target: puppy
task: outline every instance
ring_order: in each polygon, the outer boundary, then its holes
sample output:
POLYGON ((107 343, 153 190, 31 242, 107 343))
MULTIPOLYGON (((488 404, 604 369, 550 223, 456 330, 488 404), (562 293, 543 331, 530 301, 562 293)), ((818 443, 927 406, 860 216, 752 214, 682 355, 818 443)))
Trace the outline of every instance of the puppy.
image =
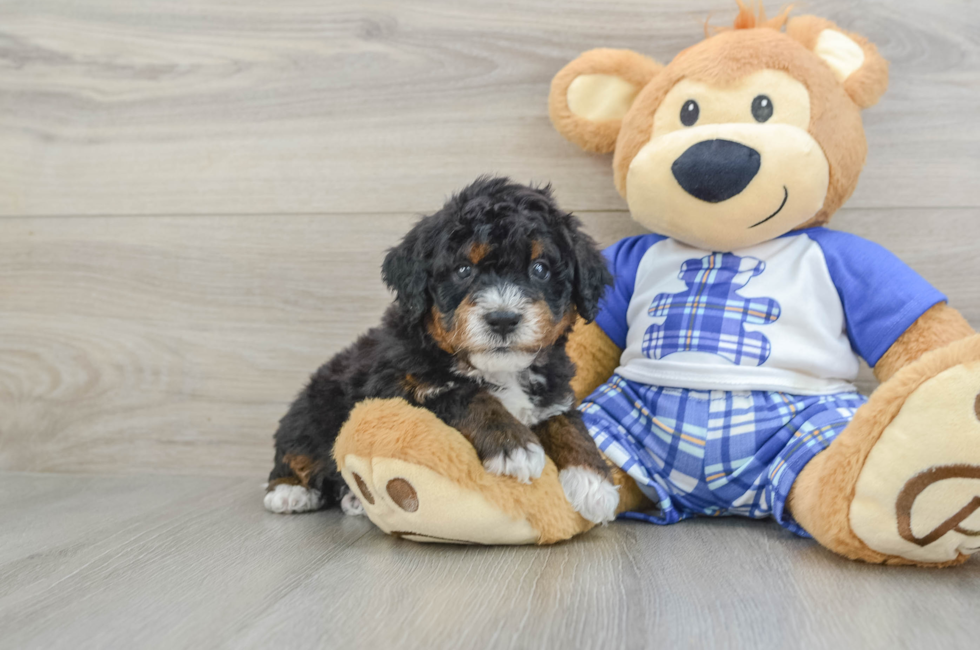
POLYGON ((451 198, 438 213, 421 219, 383 261, 383 279, 397 295, 380 324, 320 368, 296 399, 275 432, 275 462, 264 503, 274 513, 302 512, 340 504, 349 515, 364 512, 342 480, 331 453, 336 437, 356 403, 367 398, 400 398, 430 411, 470 440, 487 471, 527 483, 541 475, 547 454, 557 464, 563 489, 573 507, 586 519, 598 523, 614 519, 618 498, 606 465, 575 408, 570 382, 575 370, 565 351, 566 338, 578 315, 593 320, 603 291, 613 280, 594 241, 581 231, 579 219, 558 209, 548 188, 538 189, 511 183, 507 178, 481 178, 451 198))

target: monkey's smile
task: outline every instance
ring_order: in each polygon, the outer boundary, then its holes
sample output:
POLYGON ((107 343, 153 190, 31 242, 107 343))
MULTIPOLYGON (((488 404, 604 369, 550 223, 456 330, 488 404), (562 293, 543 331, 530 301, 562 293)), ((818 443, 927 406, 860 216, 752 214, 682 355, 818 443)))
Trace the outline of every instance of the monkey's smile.
POLYGON ((786 203, 788 198, 788 190, 786 186, 784 186, 784 197, 778 209, 770 215, 764 219, 756 223, 749 227, 750 229, 758 226, 772 219, 782 210, 786 203))

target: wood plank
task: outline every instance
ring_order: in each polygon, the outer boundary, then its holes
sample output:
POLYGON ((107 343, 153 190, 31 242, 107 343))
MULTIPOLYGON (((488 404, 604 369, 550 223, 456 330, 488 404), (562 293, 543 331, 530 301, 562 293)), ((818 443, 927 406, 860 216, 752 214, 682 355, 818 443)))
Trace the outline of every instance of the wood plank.
POLYGON ((769 522, 730 519, 696 520, 669 527, 619 521, 565 544, 546 548, 492 548, 421 545, 384 536, 365 519, 342 517, 336 511, 288 517, 262 511, 256 483, 248 480, 187 477, 88 477, 0 473, 0 636, 3 647, 56 649, 213 647, 222 648, 582 648, 760 648, 975 647, 980 628, 975 606, 980 595, 980 561, 944 572, 849 563, 769 522))
POLYGON ((370 523, 362 519, 343 521, 339 512, 282 520, 261 508, 261 484, 253 479, 166 477, 91 478, 62 475, 0 474, 0 513, 5 521, 0 534, 0 646, 12 648, 104 648, 113 647, 162 648, 215 646, 306 579, 310 567, 322 564, 372 530, 370 523))
MULTIPOLYGON (((417 211, 481 173, 499 171, 520 180, 553 181, 570 209, 609 210, 625 207, 613 188, 609 157, 584 155, 555 134, 546 115, 547 87, 554 72, 584 49, 601 46, 633 48, 665 61, 702 38, 705 17, 726 24, 735 13, 732 0, 699 0, 651 5, 648 0, 483 3, 476 0, 325 2, 310 0, 207 2, 92 0, 82 10, 70 0, 34 0, 0 4, 0 149, 0 215, 221 214, 417 211)), ((871 38, 891 61, 891 89, 881 105, 865 115, 871 150, 864 178, 851 202, 851 207, 975 207, 980 124, 973 117, 980 95, 978 15, 959 0, 916 2, 829 0, 811 9, 871 38)))
MULTIPOLYGON (((311 371, 377 321, 389 298, 377 272, 385 250, 408 229, 415 216, 384 214, 335 216, 99 218, 0 219, 0 468, 45 471, 137 473, 192 473, 264 477, 271 457, 271 434, 289 402, 311 371)), ((980 209, 845 210, 838 225, 885 244, 946 293, 976 327, 980 324, 980 260, 972 250, 980 209)), ((605 245, 640 230, 625 213, 585 213, 586 227, 605 245)), ((866 370, 860 386, 869 391, 875 383, 866 370)))

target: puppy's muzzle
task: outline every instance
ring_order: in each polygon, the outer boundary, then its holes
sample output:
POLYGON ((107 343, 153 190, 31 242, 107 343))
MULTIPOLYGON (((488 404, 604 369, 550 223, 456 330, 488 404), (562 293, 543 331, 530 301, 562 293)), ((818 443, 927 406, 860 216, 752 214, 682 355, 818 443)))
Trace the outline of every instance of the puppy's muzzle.
POLYGON ((498 336, 505 337, 514 332, 522 319, 522 315, 513 311, 496 310, 488 313, 483 317, 491 331, 498 336))

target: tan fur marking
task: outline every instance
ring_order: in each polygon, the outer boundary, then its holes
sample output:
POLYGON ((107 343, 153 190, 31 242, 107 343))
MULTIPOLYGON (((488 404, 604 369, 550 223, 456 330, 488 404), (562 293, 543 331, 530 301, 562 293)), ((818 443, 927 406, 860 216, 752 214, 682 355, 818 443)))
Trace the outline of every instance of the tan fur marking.
POLYGON ((445 391, 446 387, 441 388, 435 385, 423 382, 413 375, 408 373, 401 383, 403 389, 415 399, 420 404, 435 396, 445 391))
POLYGON ((276 479, 269 482, 267 486, 267 491, 273 491, 277 485, 301 485, 300 481, 297 477, 291 476, 276 479))
POLYGON ((538 436, 547 454, 560 470, 566 468, 576 466, 587 467, 609 476, 608 467, 580 418, 574 420, 563 414, 552 417, 535 426, 533 430, 538 436))
POLYGON ((476 265, 490 252, 491 248, 488 243, 475 243, 471 245, 469 253, 469 259, 472 264, 476 265))
POLYGON ((451 330, 447 330, 445 326, 445 316, 434 306, 431 311, 430 318, 427 326, 427 330, 432 338, 440 348, 450 354, 454 354, 456 350, 453 343, 455 338, 454 333, 455 327, 451 330))
POLYGON ((557 342, 561 337, 569 333, 577 320, 577 313, 573 310, 569 310, 563 314, 559 319, 552 319, 551 326, 543 343, 546 346, 550 346, 557 342))
POLYGON ((407 392, 413 395, 415 395, 418 390, 420 386, 419 380, 412 374, 407 374, 402 382, 402 388, 407 392))
POLYGON ((311 475, 319 466, 319 462, 307 456, 287 454, 283 457, 283 461, 288 465, 298 479, 301 486, 307 487, 311 475))
POLYGON ((534 260, 538 258, 542 255, 543 251, 543 246, 541 241, 533 240, 531 248, 531 259, 534 260))
POLYGON ((527 427, 515 418, 496 397, 486 392, 480 392, 470 401, 465 418, 458 424, 458 430, 477 448, 483 444, 485 453, 487 445, 496 450, 503 450, 525 445, 525 443, 533 440, 527 427))

